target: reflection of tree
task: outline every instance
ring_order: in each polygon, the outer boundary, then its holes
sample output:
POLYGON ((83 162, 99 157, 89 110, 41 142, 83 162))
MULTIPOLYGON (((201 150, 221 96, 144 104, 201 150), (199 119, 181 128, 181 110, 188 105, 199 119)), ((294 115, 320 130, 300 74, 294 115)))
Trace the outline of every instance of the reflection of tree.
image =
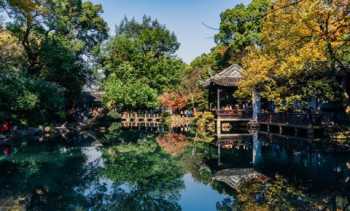
POLYGON ((111 144, 124 143, 128 143, 132 142, 136 143, 137 141, 146 137, 154 134, 154 131, 152 131, 144 129, 135 131, 136 130, 132 129, 123 128, 121 122, 114 122, 105 126, 107 129, 105 132, 97 134, 98 138, 100 139, 102 143, 106 145, 111 144))
POLYGON ((186 136, 182 134, 170 133, 163 135, 157 137, 157 142, 161 147, 162 149, 171 155, 177 155, 181 153, 185 150, 189 143, 186 136))
POLYGON ((182 179, 183 173, 180 165, 160 148, 154 140, 154 138, 148 138, 138 142, 137 144, 125 144, 112 147, 108 149, 104 152, 105 163, 104 174, 107 178, 118 184, 125 184, 127 187, 121 197, 121 200, 118 200, 111 206, 120 210, 179 210, 180 208, 177 202, 180 195, 180 191, 184 186, 182 179))
POLYGON ((35 147, 27 147, 23 150, 19 150, 14 158, 0 163, 1 174, 0 175, 0 201, 9 198, 23 198, 23 204, 30 210, 65 210, 70 206, 78 204, 83 200, 82 196, 74 191, 75 186, 85 183, 87 178, 83 177, 84 171, 82 167, 85 161, 80 149, 70 149, 60 148, 55 146, 47 147, 33 146, 35 147))
POLYGON ((193 136, 195 141, 208 143, 212 142, 215 138, 214 133, 215 135, 216 130, 215 129, 215 119, 214 115, 210 112, 197 112, 195 116, 192 127, 191 126, 190 132, 191 136, 193 136))
POLYGON ((205 184, 209 184, 211 182, 212 172, 210 168, 206 165, 205 160, 206 159, 210 159, 211 157, 210 152, 209 154, 210 148, 209 144, 202 143, 195 143, 190 146, 184 152, 181 156, 181 162, 185 169, 189 172, 190 172, 193 178, 205 184))
POLYGON ((217 161, 217 152, 216 148, 212 145, 206 143, 196 142, 187 147, 185 151, 181 154, 180 159, 181 159, 181 163, 186 171, 191 173, 193 179, 201 183, 208 185, 212 188, 220 193, 224 193, 232 195, 233 191, 232 191, 223 184, 219 182, 214 181, 212 178, 215 173, 216 169, 211 168, 208 163, 213 160, 217 161))
POLYGON ((112 210, 119 211, 119 210, 124 211, 151 211, 156 210, 173 211, 180 210, 180 206, 176 203, 176 199, 172 199, 168 197, 165 197, 159 194, 152 194, 139 190, 129 192, 119 187, 114 187, 110 194, 93 195, 91 199, 91 209, 94 210, 108 211, 112 210))
POLYGON ((350 206, 340 202, 348 201, 349 200, 348 196, 338 195, 330 191, 326 194, 318 193, 316 195, 307 193, 302 187, 298 187, 290 183, 284 178, 280 176, 275 176, 277 177, 264 184, 256 179, 248 183, 242 185, 236 193, 236 200, 237 198, 236 208, 240 210, 339 210, 347 210, 350 206), (336 199, 337 203, 334 203, 336 199))

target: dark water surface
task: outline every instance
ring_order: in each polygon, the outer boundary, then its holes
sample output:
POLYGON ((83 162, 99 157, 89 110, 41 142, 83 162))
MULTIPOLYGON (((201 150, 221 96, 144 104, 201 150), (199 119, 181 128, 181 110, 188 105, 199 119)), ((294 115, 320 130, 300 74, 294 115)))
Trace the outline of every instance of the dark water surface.
MULTIPOLYGON (((193 143, 184 135, 171 133, 161 135, 141 134, 137 131, 129 131, 126 135, 121 133, 108 135, 100 139, 106 139, 103 146, 96 141, 90 144, 44 143, 12 147, 10 155, 0 155, 0 210, 97 210, 119 210, 123 211, 154 210, 184 210, 188 211, 235 210, 336 210, 349 210, 350 188, 350 157, 348 153, 323 152, 316 147, 297 140, 282 140, 255 134, 250 136, 230 138, 212 143, 193 143), (245 183, 235 190, 224 182, 215 181, 214 177, 223 170, 232 170, 236 172, 246 168, 265 176, 245 183)), ((8 153, 3 147, 2 152, 8 153)))

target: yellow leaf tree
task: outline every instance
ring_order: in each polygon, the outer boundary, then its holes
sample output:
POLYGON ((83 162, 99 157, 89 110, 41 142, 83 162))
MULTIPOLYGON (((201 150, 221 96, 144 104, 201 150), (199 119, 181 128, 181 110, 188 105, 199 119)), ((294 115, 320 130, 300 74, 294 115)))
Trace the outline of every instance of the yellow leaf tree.
POLYGON ((278 103, 288 104, 290 102, 303 100, 315 96, 324 100, 338 100, 342 98, 344 93, 339 90, 343 89, 347 94, 346 98, 349 99, 350 89, 350 72, 348 66, 348 61, 350 38, 350 15, 349 17, 350 5, 349 0, 336 0, 332 1, 314 0, 301 0, 297 1, 277 0, 273 5, 265 16, 262 33, 262 45, 250 48, 248 55, 243 59, 245 80, 240 84, 241 91, 247 92, 255 88, 260 89, 268 99, 274 100, 278 103))

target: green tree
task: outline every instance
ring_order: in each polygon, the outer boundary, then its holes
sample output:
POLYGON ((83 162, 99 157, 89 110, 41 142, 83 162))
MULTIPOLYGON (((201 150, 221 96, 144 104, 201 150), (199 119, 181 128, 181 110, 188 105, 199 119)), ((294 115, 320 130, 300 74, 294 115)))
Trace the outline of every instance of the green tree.
POLYGON ((124 110, 130 108, 154 108, 158 105, 157 102, 157 92, 146 84, 139 80, 137 80, 126 83, 121 80, 117 78, 115 74, 111 74, 105 82, 103 87, 105 92, 103 97, 103 101, 108 108, 113 108, 117 107, 124 110))
POLYGON ((179 46, 176 36, 157 21, 145 16, 141 23, 134 20, 129 20, 125 18, 117 28, 115 36, 109 40, 107 44, 100 49, 100 58, 102 66, 107 76, 104 87, 106 94, 104 98, 109 105, 118 106, 122 108, 136 109, 141 108, 154 108, 158 103, 157 97, 165 91, 177 87, 181 80, 184 68, 184 64, 180 59, 176 58, 175 53, 179 46), (123 96, 115 98, 114 95, 123 96))
POLYGON ((193 60, 190 66, 186 71, 181 84, 181 90, 186 93, 186 90, 191 90, 191 92, 187 94, 189 97, 191 105, 201 109, 206 109, 207 93, 201 83, 212 75, 233 63, 241 64, 243 58, 247 53, 248 46, 261 45, 262 42, 261 37, 262 22, 266 13, 270 6, 271 2, 270 0, 253 0, 249 5, 240 4, 230 9, 225 10, 221 15, 221 19, 219 31, 215 36, 215 42, 218 44, 212 49, 210 53, 202 55, 193 60))
POLYGON ((240 4, 236 5, 233 9, 228 9, 221 14, 220 30, 218 34, 215 35, 215 40, 218 45, 214 51, 214 54, 216 58, 217 66, 222 68, 229 65, 233 63, 240 63, 243 56, 245 55, 247 47, 253 45, 260 45, 261 41, 261 31, 263 18, 270 6, 271 2, 270 0, 253 0, 249 5, 240 4))
POLYGON ((24 54, 24 65, 22 71, 28 74, 31 78, 41 79, 56 83, 65 88, 65 95, 67 99, 67 108, 73 107, 75 102, 86 79, 91 73, 91 68, 86 63, 92 63, 91 56, 92 50, 99 45, 102 41, 106 39, 108 30, 107 25, 100 15, 102 11, 102 6, 93 4, 89 1, 49 0, 32 1, 30 0, 23 1, 13 0, 6 0, 2 6, 10 17, 7 29, 18 39, 18 44, 23 48, 24 54))

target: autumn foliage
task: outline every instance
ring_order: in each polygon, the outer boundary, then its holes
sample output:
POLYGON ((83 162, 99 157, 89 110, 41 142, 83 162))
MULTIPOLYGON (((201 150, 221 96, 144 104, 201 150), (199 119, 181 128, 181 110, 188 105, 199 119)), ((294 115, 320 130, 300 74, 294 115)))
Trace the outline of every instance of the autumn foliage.
POLYGON ((163 150, 172 155, 178 155, 182 153, 186 148, 188 145, 187 137, 185 135, 173 133, 168 133, 170 134, 166 134, 157 138, 157 143, 161 146, 163 150))
POLYGON ((188 97, 181 93, 174 91, 170 91, 172 92, 166 92, 162 94, 159 98, 159 100, 160 104, 164 107, 172 110, 173 111, 180 110, 187 106, 188 100, 188 97))
POLYGON ((243 60, 243 64, 245 71, 243 74, 245 78, 240 85, 240 90, 248 92, 254 88, 259 89, 267 99, 274 100, 278 104, 282 104, 283 102, 304 101, 313 97, 316 97, 324 101, 339 101, 344 97, 344 93, 348 94, 347 99, 349 99, 349 90, 347 84, 349 84, 349 69, 346 67, 349 62, 350 26, 350 19, 349 12, 350 4, 348 0, 336 0, 332 1, 312 0, 289 1, 287 0, 277 0, 264 17, 262 31, 262 43, 258 46, 252 46, 248 48, 248 53, 243 60), (341 88, 344 92, 340 92, 341 88))

